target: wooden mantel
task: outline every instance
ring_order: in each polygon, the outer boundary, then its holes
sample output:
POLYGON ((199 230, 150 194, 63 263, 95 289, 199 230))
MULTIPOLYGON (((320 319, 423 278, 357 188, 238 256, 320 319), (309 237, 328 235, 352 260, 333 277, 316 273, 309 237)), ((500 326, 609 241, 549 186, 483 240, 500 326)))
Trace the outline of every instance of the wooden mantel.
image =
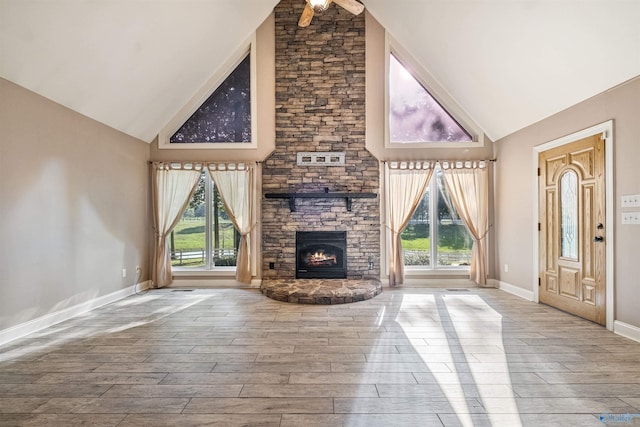
POLYGON ((265 193, 265 198, 274 199, 289 199, 290 212, 296 212, 296 207, 295 200, 304 198, 308 199, 313 198, 318 199, 337 198, 341 198, 345 199, 347 211, 351 211, 352 205, 352 199, 359 198, 376 198, 378 194, 374 193, 336 192, 330 192, 327 191, 323 192, 299 192, 277 193, 265 193))

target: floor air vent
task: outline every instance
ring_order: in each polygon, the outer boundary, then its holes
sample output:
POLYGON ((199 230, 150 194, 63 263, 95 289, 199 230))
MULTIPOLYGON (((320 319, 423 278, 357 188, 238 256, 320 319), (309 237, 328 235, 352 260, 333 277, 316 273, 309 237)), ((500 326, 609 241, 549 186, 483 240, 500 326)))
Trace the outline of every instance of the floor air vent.
POLYGON ((469 289, 461 288, 452 288, 450 289, 446 289, 446 291, 455 292, 469 292, 469 289))

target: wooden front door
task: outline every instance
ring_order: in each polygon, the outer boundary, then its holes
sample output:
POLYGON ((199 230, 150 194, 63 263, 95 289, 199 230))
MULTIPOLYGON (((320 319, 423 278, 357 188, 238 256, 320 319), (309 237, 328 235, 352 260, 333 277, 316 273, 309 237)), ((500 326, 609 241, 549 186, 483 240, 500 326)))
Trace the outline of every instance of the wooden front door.
POLYGON ((605 195, 605 145, 601 135, 596 135, 539 153, 539 249, 539 301, 603 325, 606 321, 605 310, 605 268, 606 264, 605 195))

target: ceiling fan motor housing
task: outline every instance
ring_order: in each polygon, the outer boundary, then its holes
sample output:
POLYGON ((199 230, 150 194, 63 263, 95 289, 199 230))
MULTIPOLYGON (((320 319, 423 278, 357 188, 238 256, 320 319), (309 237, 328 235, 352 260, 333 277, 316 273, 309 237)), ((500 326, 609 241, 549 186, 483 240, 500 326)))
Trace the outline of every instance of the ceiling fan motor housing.
POLYGON ((306 4, 298 23, 299 27, 308 27, 313 17, 314 13, 323 12, 333 3, 335 3, 355 15, 360 14, 364 9, 364 5, 356 0, 306 0, 306 4))
POLYGON ((327 0, 309 0, 311 6, 316 13, 326 11, 331 1, 327 0))

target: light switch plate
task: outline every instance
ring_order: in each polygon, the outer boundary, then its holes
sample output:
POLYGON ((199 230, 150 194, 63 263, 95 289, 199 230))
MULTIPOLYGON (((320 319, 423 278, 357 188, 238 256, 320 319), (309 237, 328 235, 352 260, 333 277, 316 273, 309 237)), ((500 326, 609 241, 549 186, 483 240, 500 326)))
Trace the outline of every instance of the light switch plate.
POLYGON ((622 215, 622 224, 640 224, 640 212, 623 212, 622 215))
POLYGON ((636 207, 640 207, 640 195, 623 195, 621 198, 621 207, 623 208, 636 207))

